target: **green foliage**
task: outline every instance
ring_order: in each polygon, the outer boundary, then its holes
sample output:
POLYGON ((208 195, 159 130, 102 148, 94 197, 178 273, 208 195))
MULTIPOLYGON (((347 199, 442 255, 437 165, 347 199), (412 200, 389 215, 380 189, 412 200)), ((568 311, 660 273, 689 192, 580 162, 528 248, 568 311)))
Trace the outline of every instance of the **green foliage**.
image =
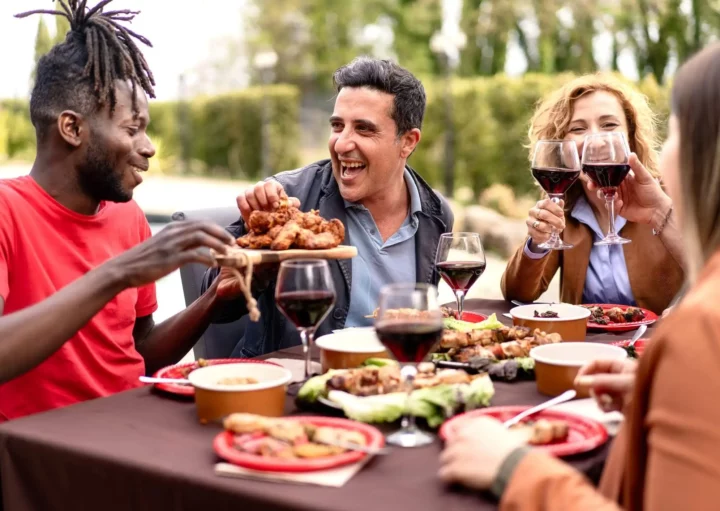
POLYGON ((34 82, 38 63, 41 57, 50 51, 53 45, 53 41, 43 17, 39 18, 34 51, 34 61, 35 65, 31 75, 31 81, 34 82))
MULTIPOLYGON (((268 102, 270 168, 274 172, 294 168, 305 162, 299 162, 298 89, 287 84, 261 88, 252 88, 220 96, 200 97, 186 103, 151 101, 150 106, 151 121, 148 132, 159 150, 152 167, 165 173, 218 175, 255 180, 261 178, 262 158, 262 108, 264 95, 268 102)), ((570 74, 558 75, 528 74, 521 78, 511 78, 503 75, 453 80, 452 85, 452 122, 455 129, 454 164, 457 188, 469 187, 477 199, 493 184, 502 184, 512 189, 516 198, 538 193, 529 171, 527 130, 530 117, 539 99, 571 78, 570 74)), ((444 81, 429 80, 425 83, 428 101, 421 142, 408 162, 436 187, 441 187, 444 165, 444 153, 447 130, 447 107, 444 81)), ((23 101, 0 102, 0 153, 13 157, 31 156, 34 149, 34 131, 29 121, 27 103, 23 101)), ((647 97, 660 122, 661 134, 665 132, 669 107, 668 85, 659 85, 652 75, 636 84, 647 97)), ((486 200, 509 204, 508 194, 498 187, 486 200)))
MULTIPOLYGON (((528 135, 529 121, 537 103, 542 97, 572 78, 571 74, 548 75, 540 74, 527 74, 521 78, 511 78, 503 75, 454 80, 452 87, 452 116, 455 129, 454 167, 457 187, 469 186, 477 199, 490 186, 497 183, 506 185, 512 189, 517 197, 537 194, 538 189, 529 171, 528 135)), ((426 84, 428 103, 421 142, 409 163, 420 172, 436 187, 441 188, 444 165, 444 152, 447 121, 443 82, 430 82, 426 84)), ((669 103, 667 86, 661 86, 650 76, 636 85, 648 98, 653 110, 658 116, 661 140, 666 132, 669 103)))
POLYGON ((14 158, 19 159, 32 159, 35 151, 35 132, 29 118, 28 102, 21 100, 2 100, 0 103, 0 157, 14 158))
MULTIPOLYGON (((53 44, 57 44, 63 42, 65 38, 67 33, 70 29, 70 24, 66 17, 62 16, 55 16, 56 27, 54 41, 53 39, 53 44)), ((57 0, 55 2, 55 10, 63 11, 59 1, 57 0)))
POLYGON ((222 174, 237 178, 260 179, 262 166, 262 128, 263 104, 267 100, 269 135, 269 168, 275 171, 286 170, 298 166, 299 118, 299 93, 293 86, 278 85, 263 88, 255 87, 224 95, 198 98, 188 104, 180 104, 176 102, 151 102, 150 107, 151 122, 149 128, 151 139, 161 141, 163 158, 174 165, 175 169, 162 171, 182 172, 181 162, 184 155, 195 162, 192 167, 196 169, 200 161, 201 170, 214 175, 222 174))

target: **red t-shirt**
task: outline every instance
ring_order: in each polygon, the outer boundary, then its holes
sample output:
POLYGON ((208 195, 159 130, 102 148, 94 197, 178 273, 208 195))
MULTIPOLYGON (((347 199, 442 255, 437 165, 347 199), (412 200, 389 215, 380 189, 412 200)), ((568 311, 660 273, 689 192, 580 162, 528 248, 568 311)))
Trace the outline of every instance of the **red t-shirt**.
MULTIPOLYGON (((143 213, 134 200, 127 203, 102 203, 97 214, 90 216, 78 214, 59 204, 28 175, 20 178, 0 180, 0 295, 5 300, 4 314, 10 314, 40 302, 91 270, 149 238, 152 232, 143 213)), ((155 288, 153 284, 144 287, 127 289, 114 298, 55 353, 34 369, 0 387, 0 422, 98 397, 105 396, 139 386, 138 377, 144 373, 144 360, 135 348, 132 332, 137 318, 152 314, 157 308, 155 288)))

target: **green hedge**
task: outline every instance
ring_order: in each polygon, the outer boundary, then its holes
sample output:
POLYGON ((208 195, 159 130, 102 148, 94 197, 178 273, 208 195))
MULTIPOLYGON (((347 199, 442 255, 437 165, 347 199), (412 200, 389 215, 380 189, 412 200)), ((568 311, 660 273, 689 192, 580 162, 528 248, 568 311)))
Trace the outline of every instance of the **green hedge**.
MULTIPOLYGON (((547 75, 527 74, 519 78, 511 78, 503 75, 452 80, 452 116, 455 129, 455 159, 456 185, 471 187, 476 198, 492 183, 508 184, 519 195, 537 189, 530 174, 527 151, 529 120, 539 99, 573 78, 570 74, 547 75)), ((426 82, 428 102, 421 143, 409 162, 437 187, 442 188, 442 182, 446 126, 446 111, 445 86, 442 82, 426 82)), ((668 109, 668 89, 659 86, 651 77, 635 84, 648 98, 661 123, 661 131, 664 135, 668 109)))
POLYGON ((33 160, 35 151, 35 131, 29 119, 29 110, 27 101, 21 100, 2 100, 0 103, 0 158, 33 160))
POLYGON ((177 167, 186 155, 193 161, 191 172, 251 179, 259 179, 262 167, 262 117, 263 103, 267 101, 269 134, 269 167, 276 171, 294 168, 299 165, 299 92, 294 86, 277 85, 263 88, 257 87, 223 95, 197 98, 188 103, 180 104, 176 102, 154 102, 150 104, 151 123, 149 129, 152 138, 160 148, 159 155, 164 172, 182 173, 183 169, 177 167))
MULTIPOLYGON (((259 179, 262 166, 262 103, 267 100, 270 139, 269 150, 269 166, 276 171, 294 168, 299 165, 299 92, 295 87, 282 85, 260 88, 250 88, 230 94, 196 98, 187 103, 151 101, 149 133, 158 150, 151 169, 173 174, 186 173, 229 176, 246 179, 259 179), (191 161, 188 169, 184 166, 185 156, 191 161)), ((21 100, 0 101, 0 160, 4 158, 33 160, 35 148, 35 134, 29 119, 28 102, 21 100)))
MULTIPOLYGON (((153 101, 150 105, 151 115, 150 134, 158 150, 152 169, 171 174, 219 175, 254 180, 259 178, 262 161, 261 126, 263 97, 267 99, 269 107, 270 167, 276 171, 294 168, 305 162, 299 162, 299 92, 294 86, 275 85, 270 87, 245 89, 231 94, 196 98, 187 103, 153 101)), ((455 157, 456 185, 471 187, 476 198, 492 183, 508 184, 518 195, 537 189, 530 175, 526 148, 528 123, 537 102, 542 96, 571 79, 572 75, 548 75, 528 74, 517 79, 502 75, 452 81, 452 111, 455 128, 455 157)), ((437 187, 442 188, 446 117, 444 83, 426 80, 428 102, 422 140, 409 162, 437 187)), ((27 103, 22 101, 0 101, 0 157, 31 158, 34 152, 34 133, 27 116, 27 103)), ((668 88, 659 86, 651 76, 637 84, 661 119, 664 132, 668 110, 668 88)))

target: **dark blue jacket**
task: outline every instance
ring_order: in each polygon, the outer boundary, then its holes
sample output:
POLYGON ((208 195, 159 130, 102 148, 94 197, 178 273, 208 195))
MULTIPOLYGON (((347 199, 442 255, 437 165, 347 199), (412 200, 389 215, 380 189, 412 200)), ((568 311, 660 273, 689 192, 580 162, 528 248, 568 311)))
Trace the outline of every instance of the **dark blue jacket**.
MULTIPOLYGON (((352 241, 347 234, 347 226, 344 202, 333 175, 331 160, 323 160, 300 169, 280 173, 271 178, 280 182, 287 194, 300 200, 302 210, 318 209, 321 216, 327 219, 339 218, 346 226, 346 237, 343 244, 352 245, 352 241)), ((440 234, 452 231, 454 217, 447 201, 437 193, 412 169, 407 167, 418 187, 422 210, 418 217, 419 223, 416 235, 416 273, 418 282, 437 284, 440 278, 435 269, 434 261, 440 234)), ((248 321, 243 338, 238 343, 232 353, 233 357, 254 357, 300 344, 300 338, 294 325, 277 309, 274 298, 275 283, 273 282, 256 296, 262 318, 256 323, 248 321)), ((317 330, 315 335, 319 336, 344 327, 349 308, 352 273, 351 259, 329 262, 337 293, 335 307, 317 330)), ((248 313, 243 298, 222 304, 216 312, 212 322, 217 323, 233 322, 248 313)), ((246 232, 244 223, 241 219, 226 228, 237 238, 246 232)), ((220 271, 216 268, 207 270, 203 284, 203 293, 220 271)))

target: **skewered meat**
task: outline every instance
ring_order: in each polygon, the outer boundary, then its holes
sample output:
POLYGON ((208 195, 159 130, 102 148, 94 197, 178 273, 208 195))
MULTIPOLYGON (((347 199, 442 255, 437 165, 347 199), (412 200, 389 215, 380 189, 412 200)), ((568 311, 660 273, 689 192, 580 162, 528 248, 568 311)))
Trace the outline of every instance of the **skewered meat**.
POLYGON ((510 327, 504 326, 500 328, 491 330, 473 330, 468 332, 464 332, 445 329, 439 346, 444 349, 457 348, 476 345, 487 346, 514 340, 520 340, 530 336, 530 329, 526 327, 516 326, 510 327))
POLYGON ((471 345, 451 350, 451 359, 458 362, 469 362, 472 358, 477 357, 486 358, 494 360, 498 360, 527 357, 531 349, 536 346, 554 343, 561 341, 561 336, 555 333, 547 334, 536 329, 532 337, 528 337, 518 340, 510 341, 483 346, 480 344, 471 345))

